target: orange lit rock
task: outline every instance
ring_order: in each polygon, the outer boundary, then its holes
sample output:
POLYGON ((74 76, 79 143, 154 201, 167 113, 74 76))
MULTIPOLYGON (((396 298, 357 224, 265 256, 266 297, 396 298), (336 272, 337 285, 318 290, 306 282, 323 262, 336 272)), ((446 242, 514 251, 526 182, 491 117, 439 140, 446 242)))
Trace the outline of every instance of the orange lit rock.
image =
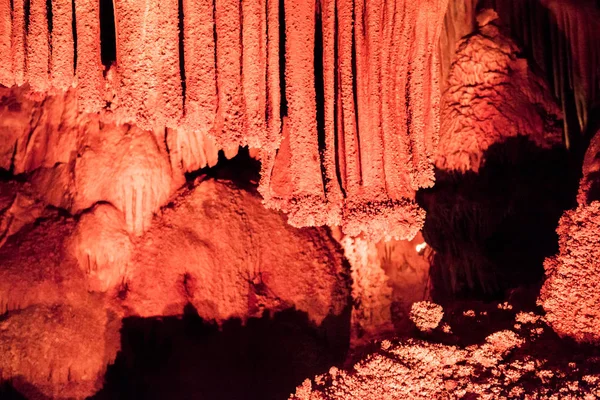
POLYGON ((133 123, 143 129, 150 130, 156 127, 176 127, 180 122, 183 106, 181 80, 179 68, 178 29, 178 4, 176 0, 167 0, 143 2, 132 0, 116 0, 114 3, 117 34, 117 67, 119 82, 118 96, 119 106, 115 111, 118 121, 122 123, 133 123))
POLYGON ((44 214, 46 218, 34 226, 31 220, 18 234, 10 237, 0 249, 0 308, 1 312, 23 309, 35 305, 44 305, 67 304, 76 305, 85 303, 87 296, 84 273, 77 265, 77 260, 71 254, 66 246, 66 240, 73 232, 75 225, 71 219, 59 218, 52 214, 44 214))
POLYGON ((65 91, 69 89, 74 83, 74 39, 72 29, 73 3, 69 0, 54 0, 52 3, 52 25, 53 29, 51 35, 50 75, 51 83, 54 88, 65 91))
POLYGON ((63 95, 45 97, 40 100, 36 100, 29 97, 26 90, 18 88, 10 89, 0 87, 0 167, 8 170, 12 167, 14 173, 18 174, 32 171, 40 167, 53 167, 58 163, 68 163, 73 156, 76 149, 78 117, 75 95, 72 91, 63 95))
MULTIPOLYGON (((201 134, 206 134, 213 128, 217 110, 217 94, 215 54, 213 1, 207 0, 198 1, 182 0, 184 19, 184 27, 183 31, 184 45, 185 79, 185 117, 186 125, 194 131, 199 130, 201 134)), ((189 135, 191 133, 180 133, 189 135)))
POLYGON ((72 241, 72 249, 79 266, 87 275, 88 290, 104 292, 118 286, 124 279, 132 251, 132 246, 123 214, 112 206, 107 204, 97 204, 94 208, 80 217, 72 241))
POLYGON ((600 151, 600 134, 596 133, 592 139, 584 158, 583 173, 577 198, 578 204, 577 208, 565 212, 561 218, 556 231, 559 237, 559 254, 546 259, 544 264, 546 279, 540 293, 538 302, 547 312, 546 318, 548 322, 559 335, 571 337, 579 342, 588 342, 600 344, 600 289, 598 289, 597 281, 600 274, 600 266, 598 262, 600 255, 600 230, 599 173, 600 169, 597 156, 600 151))
POLYGON ((417 302, 412 305, 410 317, 412 321, 418 329, 424 332, 430 332, 438 327, 444 315, 443 308, 437 304, 426 301, 420 301, 422 302, 417 302))
POLYGON ((71 398, 82 399, 93 394, 102 387, 104 373, 108 364, 113 361, 120 346, 119 335, 120 322, 113 317, 99 302, 93 300, 76 307, 62 305, 52 306, 34 306, 18 311, 10 313, 0 321, 0 377, 4 379, 12 379, 13 385, 23 394, 31 398, 43 398, 64 399, 71 398))
MULTIPOLYGON (((79 111, 98 114, 102 123, 131 123, 144 130, 161 132, 165 127, 177 132, 167 139, 170 149, 176 149, 175 164, 183 173, 210 163, 203 160, 199 143, 207 136, 220 148, 233 149, 241 145, 260 149, 263 170, 260 190, 267 206, 287 212, 293 226, 338 225, 349 235, 364 233, 375 240, 382 238, 412 238, 423 224, 423 213, 413 201, 416 189, 433 185, 433 152, 437 142, 439 89, 437 44, 447 0, 429 0, 421 3, 349 2, 320 1, 313 4, 292 0, 286 0, 281 11, 279 1, 253 0, 240 4, 231 0, 208 2, 183 1, 181 7, 173 0, 143 4, 130 0, 114 1, 117 51, 115 65, 105 68, 101 62, 99 3, 83 0, 75 3, 76 47, 76 93, 79 111)), ((49 38, 46 6, 38 0, 31 1, 27 24, 25 20, 25 4, 20 0, 13 1, 11 21, 4 21, 0 33, 11 38, 12 74, 17 85, 28 82, 34 91, 69 88, 72 72, 70 47, 75 44, 67 2, 57 0, 52 3, 52 34, 49 38)), ((10 75, 3 81, 13 84, 10 75)))
POLYGON ((29 5, 27 25, 26 48, 26 79, 33 91, 43 93, 49 88, 49 76, 48 72, 49 58, 49 38, 46 1, 41 0, 30 0, 25 3, 29 5))
MULTIPOLYGON (((17 0, 12 2, 12 29, 9 31, 5 30, 4 33, 11 33, 11 40, 12 72, 14 75, 14 84, 21 86, 26 82, 26 62, 26 51, 25 6, 25 0, 17 0)), ((12 80, 8 82, 12 83, 12 80)))
POLYGON ((278 310, 292 307, 308 313, 310 319, 319 325, 328 314, 339 315, 345 307, 348 295, 340 251, 322 228, 297 229, 287 225, 284 218, 276 213, 265 209, 258 197, 224 182, 206 181, 193 188, 182 191, 162 213, 154 219, 152 227, 141 239, 132 256, 132 267, 128 274, 128 290, 125 303, 131 314, 143 316, 179 315, 188 302, 194 305, 202 318, 220 321, 235 317, 244 319, 248 317, 261 314, 263 309, 278 310))
POLYGON ((103 100, 104 90, 103 68, 101 58, 99 2, 94 0, 80 0, 75 2, 75 13, 77 40, 77 62, 76 69, 77 83, 78 105, 80 111, 91 113, 100 112, 105 105, 103 100))
POLYGON ((12 35, 12 17, 11 0, 2 0, 0 3, 0 54, 4 54, 8 59, 4 62, 0 64, 0 85, 6 86, 8 87, 14 85, 14 76, 12 68, 12 47, 11 43, 12 35))
POLYGON ((588 205, 580 205, 577 209, 568 211, 564 214, 559 223, 558 231, 560 250, 558 255, 545 260, 546 280, 540 294, 539 303, 543 306, 547 313, 546 317, 549 323, 559 335, 570 337, 580 342, 589 342, 600 343, 600 311, 598 307, 600 300, 600 290, 597 284, 600 269, 598 262, 600 255, 600 239, 598 234, 600 230, 600 202, 595 201, 588 205))
MULTIPOLYGON (((484 399, 511 398, 555 398, 559 392, 561 396, 576 398, 593 398, 598 395, 598 376, 593 370, 597 362, 590 360, 582 361, 573 357, 574 362, 547 360, 553 356, 544 351, 538 354, 530 354, 534 340, 527 338, 527 330, 521 329, 525 337, 510 330, 501 330, 488 335, 483 343, 462 347, 416 340, 383 340, 378 348, 373 350, 351 369, 343 370, 333 367, 326 373, 304 381, 289 398, 293 400, 408 399, 468 398, 472 396, 484 399)), ((536 324, 536 328, 544 332, 546 328, 541 324, 536 324)))
POLYGON ((124 214, 128 232, 140 235, 149 226, 154 212, 164 204, 173 191, 173 179, 169 160, 165 150, 161 146, 152 132, 141 130, 134 126, 125 125, 121 126, 103 125, 92 121, 86 127, 84 148, 75 165, 75 183, 77 190, 74 208, 78 210, 86 209, 101 201, 108 201, 124 214))
POLYGON ((562 115, 546 84, 531 71, 526 60, 517 56, 519 50, 513 42, 502 34, 502 30, 495 25, 495 13, 490 9, 481 14, 479 31, 461 41, 451 67, 446 88, 442 100, 440 140, 435 164, 441 169, 464 171, 478 171, 483 162, 483 154, 491 144, 501 142, 507 138, 522 135, 526 136, 539 146, 545 148, 562 143, 562 115))

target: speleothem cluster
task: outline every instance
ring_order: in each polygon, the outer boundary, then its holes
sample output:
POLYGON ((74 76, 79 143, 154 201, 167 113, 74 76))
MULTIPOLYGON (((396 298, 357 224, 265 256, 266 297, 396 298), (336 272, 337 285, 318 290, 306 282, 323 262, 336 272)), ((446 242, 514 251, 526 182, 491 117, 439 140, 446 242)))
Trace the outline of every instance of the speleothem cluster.
MULTIPOLYGON (((268 206, 286 211, 293 226, 340 225, 350 236, 364 232, 376 239, 383 237, 412 238, 422 225, 424 214, 414 202, 415 190, 434 184, 432 157, 437 143, 439 91, 438 54, 436 49, 447 0, 407 1, 283 1, 252 0, 184 1, 180 10, 176 0, 144 2, 121 0, 114 1, 116 57, 112 66, 102 65, 99 1, 53 1, 49 10, 42 1, 1 1, 0 47, 9 58, 0 68, 0 84, 7 86, 29 84, 33 92, 44 93, 75 89, 78 109, 87 113, 98 113, 103 121, 133 124, 141 129, 160 131, 187 171, 202 165, 202 144, 207 136, 226 149, 248 146, 261 150, 262 172, 261 192, 268 206)), ((159 203, 148 202, 148 212, 154 212, 159 203)))
MULTIPOLYGON (((417 190, 434 186, 436 167, 449 173, 478 173, 491 146, 522 135, 541 148, 569 147, 572 131, 588 130, 600 89, 600 51, 589 43, 600 30, 593 2, 536 1, 530 8, 510 1, 372 0, 114 0, 114 58, 100 37, 109 37, 98 0, 0 0, 0 157, 0 167, 10 178, 0 181, 0 380, 11 379, 16 388, 30 397, 88 397, 102 386, 104 373, 120 348, 119 328, 124 317, 180 316, 191 305, 202 319, 220 322, 294 308, 316 326, 351 307, 352 341, 360 336, 362 343, 395 330, 414 333, 408 314, 424 339, 453 334, 448 313, 427 299, 429 286, 422 228, 426 214, 416 202, 417 190), (198 172, 236 155, 240 146, 261 163, 260 180, 252 190, 243 190, 230 183, 206 178, 198 172), (547 34, 553 37, 551 46, 541 43, 547 34), (324 225, 342 228, 334 236, 324 225), (413 239, 400 243, 381 239, 413 239)), ((597 395, 598 376, 553 370, 539 354, 530 357, 530 344, 546 332, 546 323, 561 335, 598 344, 597 248, 600 220, 597 152, 600 146, 596 137, 586 156, 578 208, 565 213, 558 228, 560 252, 546 261, 546 279, 539 301, 547 316, 518 315, 514 328, 498 330, 478 345, 433 344, 418 340, 394 344, 388 341, 351 372, 332 371, 297 389, 298 399, 405 397, 550 395, 554 383, 565 395, 597 395)))

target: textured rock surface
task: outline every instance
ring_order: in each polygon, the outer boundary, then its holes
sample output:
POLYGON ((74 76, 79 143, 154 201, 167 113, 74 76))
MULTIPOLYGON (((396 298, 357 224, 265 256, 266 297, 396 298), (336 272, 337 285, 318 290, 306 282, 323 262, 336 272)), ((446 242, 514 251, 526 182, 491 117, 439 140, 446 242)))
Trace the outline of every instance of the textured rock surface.
POLYGON ((104 373, 107 365, 113 361, 120 347, 119 336, 120 320, 104 308, 102 302, 90 300, 75 307, 65 305, 45 306, 33 306, 8 314, 0 323, 0 378, 12 379, 14 386, 30 399, 61 399, 84 398, 94 393, 102 387, 104 373))
POLYGON ((581 350, 565 350, 556 354, 548 354, 547 345, 560 346, 538 316, 517 315, 515 328, 496 331, 488 335, 482 343, 465 346, 436 343, 423 340, 384 341, 350 370, 330 369, 329 373, 317 376, 312 380, 307 379, 290 398, 294 400, 374 399, 389 399, 474 398, 488 399, 507 398, 595 398, 600 395, 600 377, 597 373, 598 357, 581 350))
MULTIPOLYGON (((158 317, 183 315, 185 306, 192 305, 201 318, 221 324, 231 319, 244 321, 251 317, 260 317, 264 311, 274 312, 288 310, 303 316, 308 326, 318 327, 329 317, 339 317, 347 310, 350 294, 348 275, 341 248, 324 228, 292 228, 281 214, 265 208, 256 194, 237 188, 231 183, 207 180, 183 189, 153 220, 146 233, 137 238, 128 232, 125 215, 108 203, 97 204, 75 219, 39 206, 39 214, 19 223, 19 229, 10 234, 0 249, 0 379, 11 380, 19 391, 31 398, 85 398, 100 389, 106 365, 113 360, 119 345, 118 325, 124 316, 158 317)), ((2 218, 11 213, 20 189, 18 182, 0 185, 0 205, 3 211, 2 218)))
MULTIPOLYGON (((341 225, 348 235, 366 234, 376 240, 393 237, 399 239, 412 238, 423 224, 424 213, 414 202, 415 190, 433 185, 433 156, 438 136, 439 73, 436 48, 447 0, 429 0, 421 2, 356 2, 323 0, 312 4, 296 0, 275 1, 251 0, 241 5, 231 0, 204 2, 151 1, 142 5, 128 0, 114 0, 115 32, 102 32, 105 38, 115 33, 115 60, 106 59, 110 43, 100 43, 100 29, 111 29, 97 2, 78 0, 69 16, 65 0, 58 0, 45 7, 41 1, 0 2, 0 6, 11 14, 0 23, 0 45, 11 55, 12 65, 0 69, 0 84, 7 86, 29 84, 28 91, 47 102, 47 94, 70 90, 70 99, 77 102, 71 109, 99 115, 101 123, 131 124, 155 135, 162 142, 164 129, 174 165, 184 173, 212 164, 214 147, 229 149, 245 146, 262 150, 263 165, 261 190, 267 206, 287 212, 293 226, 341 225), (76 47, 74 55, 68 51, 70 46, 76 47)), ((126 213, 128 229, 139 235, 170 186, 159 180, 144 185, 128 183, 109 188, 118 198, 105 199, 126 213)), ((58 134, 24 140, 24 134, 13 132, 13 137, 0 150, 0 160, 8 170, 14 142, 21 144, 37 143, 38 151, 25 151, 29 158, 23 167, 15 162, 17 172, 54 165, 44 152, 54 151, 49 139, 57 140, 58 134)), ((129 146, 109 139, 107 145, 129 146)), ((116 169, 130 182, 129 172, 120 170, 116 169)), ((71 144, 70 151, 82 150, 71 144)))
POLYGON ((443 170, 478 171, 483 162, 483 155, 490 145, 502 142, 508 138, 520 135, 525 136, 542 148, 562 144, 562 114, 545 83, 532 72, 525 59, 518 57, 519 48, 498 29, 495 11, 487 10, 478 16, 480 27, 476 33, 467 37, 460 42, 450 70, 447 85, 442 99, 440 139, 435 166, 443 170))
POLYGON ((546 280, 540 294, 539 302, 546 311, 549 324, 562 336, 568 336, 580 342, 589 342, 600 343, 600 289, 597 284, 600 273, 600 202, 595 201, 588 205, 580 205, 577 209, 568 211, 564 214, 559 223, 557 230, 559 237, 560 252, 557 256, 547 259, 545 263, 546 280))
POLYGON ((324 230, 316 228, 297 229, 288 226, 284 218, 272 211, 266 210, 257 196, 234 187, 230 184, 216 181, 204 181, 192 189, 183 191, 154 221, 152 227, 137 243, 128 274, 128 290, 125 304, 133 315, 150 316, 181 314, 187 302, 194 305, 202 318, 220 321, 235 317, 244 319, 248 317, 261 314, 263 309, 277 310, 292 307, 308 313, 311 320, 319 325, 328 314, 339 315, 346 306, 349 294, 340 250, 324 230))
POLYGON ((79 268, 87 274, 88 290, 104 292, 121 284, 126 274, 126 270, 132 253, 132 244, 123 215, 120 211, 108 204, 98 204, 79 218, 76 228, 71 238, 70 250, 77 260, 79 268))
POLYGON ((600 139, 598 132, 592 140, 585 156, 583 167, 583 176, 580 183, 577 208, 565 212, 559 222, 557 233, 559 237, 559 252, 556 256, 546 259, 545 264, 546 279, 540 293, 539 304, 547 311, 547 320, 559 335, 571 337, 579 342, 588 342, 600 344, 600 290, 597 283, 600 275, 600 203, 598 195, 599 182, 598 175, 598 158, 600 139))

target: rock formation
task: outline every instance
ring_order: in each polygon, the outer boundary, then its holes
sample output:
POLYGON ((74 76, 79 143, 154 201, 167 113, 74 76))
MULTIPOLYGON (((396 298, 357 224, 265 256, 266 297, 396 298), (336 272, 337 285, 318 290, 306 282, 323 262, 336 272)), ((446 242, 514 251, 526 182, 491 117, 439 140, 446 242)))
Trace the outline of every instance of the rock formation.
POLYGON ((562 144, 562 116, 559 108, 543 80, 535 75, 525 59, 518 56, 519 49, 514 42, 502 33, 496 13, 491 9, 477 16, 478 30, 465 38, 459 43, 449 74, 442 100, 441 111, 442 124, 435 166, 443 170, 477 171, 484 162, 484 154, 491 144, 504 142, 507 138, 525 135, 539 147, 548 148, 562 144))
POLYGON ((207 180, 181 192, 153 220, 146 233, 138 238, 128 231, 124 215, 111 205, 98 204, 75 220, 46 210, 36 225, 29 225, 10 237, 0 249, 0 308, 4 314, 0 323, 0 370, 2 378, 15 380, 17 388, 25 393, 41 393, 51 397, 87 397, 101 387, 106 366, 113 361, 119 346, 119 321, 126 316, 160 316, 183 315, 185 305, 192 304, 203 319, 220 323, 233 318, 244 320, 267 311, 275 312, 292 308, 305 313, 316 327, 327 317, 342 315, 350 297, 348 278, 340 248, 323 228, 292 228, 279 213, 265 209, 258 196, 223 182, 207 180))
MULTIPOLYGON (((180 10, 176 1, 142 4, 124 0, 114 1, 116 59, 111 67, 100 62, 109 43, 100 43, 102 15, 96 2, 78 0, 70 17, 67 2, 53 0, 51 8, 21 0, 3 5, 6 17, 2 20, 1 42, 13 61, 1 66, 0 83, 7 87, 28 83, 31 91, 40 95, 73 89, 79 111, 99 114, 101 123, 131 124, 143 130, 159 132, 167 127, 166 138, 186 172, 203 166, 205 136, 212 137, 219 149, 246 146, 263 150, 262 192, 267 206, 288 212, 293 226, 341 225, 346 233, 355 236, 362 232, 376 239, 384 237, 412 238, 422 225, 424 214, 414 202, 415 190, 434 184, 432 157, 437 141, 439 91, 436 48, 447 0, 430 0, 416 4, 409 2, 315 2, 251 0, 241 7, 230 0, 211 2, 183 1, 180 10)), ((129 188, 111 188, 147 201, 152 213, 164 198, 160 193, 146 193, 132 181, 129 188)), ((127 218, 129 228, 139 233, 149 217, 144 205, 126 205, 145 214, 142 222, 127 218)), ((160 192, 169 192, 169 185, 161 180, 160 192)), ((124 212, 125 204, 116 207, 124 212)))
POLYGON ((600 134, 597 133, 592 140, 584 159, 583 172, 578 198, 577 208, 565 212, 561 218, 557 230, 559 238, 559 253, 555 256, 547 258, 544 264, 546 279, 540 293, 539 304, 546 310, 548 322, 559 335, 570 337, 580 342, 600 343, 600 311, 598 307, 600 300, 600 291, 597 284, 597 280, 600 273, 599 253, 600 247, 600 202, 598 196, 598 160, 600 140, 600 134))
POLYGON ((423 0, 194 0, 0 0, 0 227, 0 378, 30 398, 85 398, 100 390, 108 367, 120 353, 128 321, 180 320, 192 314, 218 329, 291 313, 308 328, 324 332, 325 342, 345 353, 350 342, 355 356, 372 353, 351 371, 332 370, 297 388, 296 399, 483 397, 599 396, 598 357, 585 361, 577 371, 572 366, 582 354, 555 335, 600 345, 597 279, 600 223, 600 132, 591 142, 584 161, 576 208, 565 212, 557 227, 559 251, 545 262, 546 279, 538 300, 547 314, 542 317, 501 302, 492 317, 452 304, 455 294, 509 296, 541 282, 542 260, 556 250, 555 224, 563 211, 572 206, 577 182, 570 174, 596 128, 600 88, 600 10, 594 0, 423 0), (257 169, 249 171, 234 158, 240 150, 257 169), (468 325, 503 314, 494 326, 468 325), (440 281, 451 290, 440 302, 440 281), (397 337, 377 344, 375 351, 370 340, 397 337), (553 355, 546 348, 574 350, 553 355), (230 167, 228 179, 216 176, 230 167))

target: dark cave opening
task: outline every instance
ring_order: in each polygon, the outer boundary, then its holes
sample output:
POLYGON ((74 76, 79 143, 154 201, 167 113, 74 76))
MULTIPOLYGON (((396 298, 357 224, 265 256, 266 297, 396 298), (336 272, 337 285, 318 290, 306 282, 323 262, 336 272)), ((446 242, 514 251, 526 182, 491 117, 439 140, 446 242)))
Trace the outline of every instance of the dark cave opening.
POLYGON ((256 188, 260 179, 260 174, 261 162, 251 156, 248 147, 239 147, 238 154, 231 158, 226 158, 223 151, 219 151, 218 162, 214 167, 207 167, 194 171, 185 174, 187 183, 192 183, 198 178, 202 179, 209 178, 232 181, 239 187, 247 190, 251 190, 256 188))
POLYGON ((427 212, 423 234, 426 241, 435 250, 430 271, 433 301, 444 304, 455 299, 467 299, 502 300, 508 290, 524 285, 536 285, 542 282, 544 258, 555 254, 558 249, 558 237, 555 231, 560 217, 565 210, 574 207, 581 167, 581 158, 563 148, 541 149, 525 137, 515 137, 491 146, 484 155, 485 163, 477 173, 472 172, 460 173, 437 170, 435 187, 418 192, 418 201, 427 212))
POLYGON ((307 377, 326 372, 332 365, 341 365, 345 358, 349 343, 349 311, 338 317, 330 316, 318 327, 309 321, 306 314, 292 309, 270 315, 266 313, 260 318, 251 318, 244 325, 236 319, 226 321, 220 329, 216 324, 201 319, 190 305, 184 317, 142 318, 125 318, 121 332, 122 348, 114 365, 109 367, 104 388, 90 399, 215 399, 231 400, 242 399, 284 399, 307 377))

